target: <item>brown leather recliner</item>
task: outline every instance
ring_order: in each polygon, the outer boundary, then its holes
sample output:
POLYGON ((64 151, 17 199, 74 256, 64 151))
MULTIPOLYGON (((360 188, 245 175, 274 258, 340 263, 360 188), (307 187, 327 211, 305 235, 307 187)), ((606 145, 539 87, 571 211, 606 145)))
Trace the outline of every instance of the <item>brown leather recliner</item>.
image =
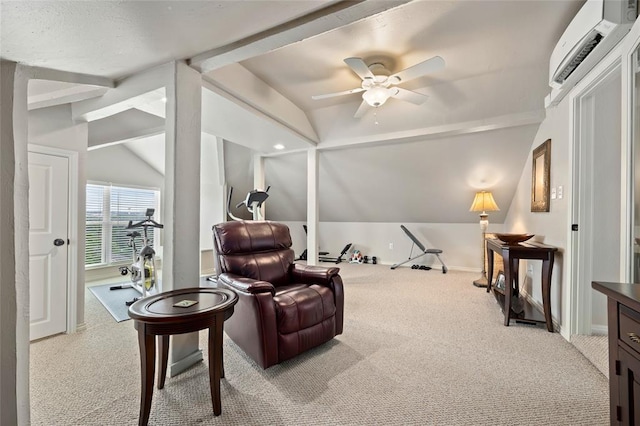
POLYGON ((265 369, 322 344, 342 333, 344 301, 343 284, 337 267, 326 268, 294 264, 294 254, 289 229, 286 225, 269 221, 235 221, 214 225, 213 230, 215 266, 218 274, 218 285, 235 291, 239 297, 234 313, 225 323, 225 330, 230 338, 259 365, 265 369))

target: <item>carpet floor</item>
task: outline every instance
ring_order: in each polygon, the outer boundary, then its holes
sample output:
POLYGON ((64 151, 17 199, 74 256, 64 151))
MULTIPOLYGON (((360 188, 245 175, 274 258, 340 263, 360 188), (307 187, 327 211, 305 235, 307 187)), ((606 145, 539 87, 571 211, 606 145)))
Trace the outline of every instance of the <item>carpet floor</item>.
POLYGON ((598 335, 571 335, 571 343, 604 375, 608 378, 609 376, 609 361, 608 336, 598 335))
MULTIPOLYGON (((478 274, 452 271, 444 275, 437 270, 426 271, 401 268, 391 271, 388 266, 341 264, 341 272, 345 285, 345 314, 344 333, 328 343, 280 365, 262 371, 225 335, 224 352, 226 378, 221 382, 222 416, 213 417, 206 362, 200 363, 179 376, 167 379, 164 390, 154 392, 149 425, 602 425, 609 424, 608 380, 570 343, 541 326, 514 324, 504 328, 502 314, 493 296, 471 284, 478 274)), ((137 425, 140 388, 140 369, 136 334, 131 321, 116 323, 92 294, 86 293, 86 329, 72 335, 60 335, 31 344, 31 416, 33 425, 137 425)), ((200 342, 206 356, 206 332, 200 332, 200 342)))

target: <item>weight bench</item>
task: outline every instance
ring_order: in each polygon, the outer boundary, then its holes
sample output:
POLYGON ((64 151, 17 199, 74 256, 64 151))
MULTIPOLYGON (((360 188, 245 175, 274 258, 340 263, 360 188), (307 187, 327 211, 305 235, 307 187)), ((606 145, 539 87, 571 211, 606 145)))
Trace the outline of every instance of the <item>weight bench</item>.
POLYGON ((397 267, 414 260, 425 255, 432 254, 436 256, 438 260, 442 265, 442 270, 443 274, 447 272, 448 269, 440 257, 439 254, 443 253, 443 251, 439 249, 427 249, 404 225, 400 225, 401 228, 405 233, 413 242, 409 258, 408 260, 392 265, 391 268, 392 270, 397 268, 397 267), (422 252, 413 257, 411 257, 414 245, 417 246, 422 252))
POLYGON ((330 262, 338 264, 342 262, 343 260, 343 256, 348 252, 352 245, 352 243, 348 243, 343 249, 339 256, 335 257, 319 256, 318 260, 321 262, 330 262))

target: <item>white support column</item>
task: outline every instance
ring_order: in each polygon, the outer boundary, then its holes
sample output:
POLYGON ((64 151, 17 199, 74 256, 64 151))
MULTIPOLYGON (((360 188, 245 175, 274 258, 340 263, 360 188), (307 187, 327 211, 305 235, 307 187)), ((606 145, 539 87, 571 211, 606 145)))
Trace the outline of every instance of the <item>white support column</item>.
MULTIPOLYGON (((200 175, 201 153, 201 75, 183 62, 173 62, 170 80, 167 85, 165 162, 164 235, 162 291, 199 286, 200 264, 200 228, 194 224, 200 224, 200 175)), ((174 376, 202 359, 202 351, 198 347, 198 333, 192 333, 173 336, 170 351, 170 376, 174 376)))
MULTIPOLYGON (((254 189, 258 189, 262 190, 266 189, 265 179, 264 164, 264 157, 260 155, 256 154, 253 158, 254 180, 254 189)), ((265 211, 265 204, 263 203, 260 209, 260 217, 266 220, 265 211)), ((256 215, 254 215, 254 220, 256 219, 256 215)))
POLYGON ((220 171, 220 166, 224 167, 224 162, 220 162, 218 157, 220 154, 218 148, 219 138, 203 132, 202 135, 201 182, 201 190, 200 205, 201 217, 200 234, 201 232, 200 246, 201 250, 213 250, 212 226, 225 221, 226 214, 224 208, 226 201, 224 186, 224 170, 220 171))
POLYGON ((0 65, 0 181, 0 240, 4 243, 0 244, 0 362, 2 366, 2 371, 0 375, 0 424, 18 424, 17 366, 17 338, 16 334, 18 306, 16 302, 16 254, 14 242, 14 187, 15 167, 13 119, 14 89, 14 82, 17 63, 1 60, 0 65))
POLYGON ((216 136, 217 169, 218 173, 218 184, 222 187, 221 214, 221 218, 220 222, 225 222, 228 218, 227 203, 228 191, 226 182, 225 163, 224 143, 224 139, 220 137, 216 136))
POLYGON ((2 366, 0 377, 0 424, 30 424, 29 390, 29 246, 28 191, 29 187, 27 150, 28 118, 27 99, 28 69, 13 62, 1 60, 0 65, 0 148, 0 240, 2 244, 0 248, 0 362, 2 366))
POLYGON ((318 199, 319 153, 316 148, 310 148, 307 152, 307 242, 307 265, 318 265, 318 220, 319 214, 318 199))
POLYGON ((218 174, 218 184, 224 186, 222 185, 226 185, 225 165, 224 154, 224 139, 220 137, 216 137, 217 166, 218 174))
POLYGON ((30 322, 29 310, 30 304, 29 281, 29 199, 28 156, 28 87, 30 68, 18 64, 16 71, 14 85, 13 114, 13 129, 15 153, 15 171, 14 194, 15 228, 14 232, 16 260, 16 274, 15 278, 17 311, 16 339, 18 360, 17 367, 17 382, 16 391, 18 399, 18 424, 29 424, 30 420, 29 390, 30 322))

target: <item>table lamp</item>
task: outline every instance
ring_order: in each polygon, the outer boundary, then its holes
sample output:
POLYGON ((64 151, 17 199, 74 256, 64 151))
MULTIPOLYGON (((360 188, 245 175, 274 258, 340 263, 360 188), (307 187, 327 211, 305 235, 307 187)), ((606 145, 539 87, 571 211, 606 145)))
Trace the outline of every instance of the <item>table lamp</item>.
POLYGON ((485 258, 486 254, 485 239, 486 232, 489 223, 487 211, 500 211, 495 201, 491 192, 487 191, 478 191, 475 195, 470 211, 476 212, 480 212, 480 226, 482 233, 482 273, 481 277, 473 282, 474 285, 478 287, 487 287, 488 283, 485 266, 485 258))

